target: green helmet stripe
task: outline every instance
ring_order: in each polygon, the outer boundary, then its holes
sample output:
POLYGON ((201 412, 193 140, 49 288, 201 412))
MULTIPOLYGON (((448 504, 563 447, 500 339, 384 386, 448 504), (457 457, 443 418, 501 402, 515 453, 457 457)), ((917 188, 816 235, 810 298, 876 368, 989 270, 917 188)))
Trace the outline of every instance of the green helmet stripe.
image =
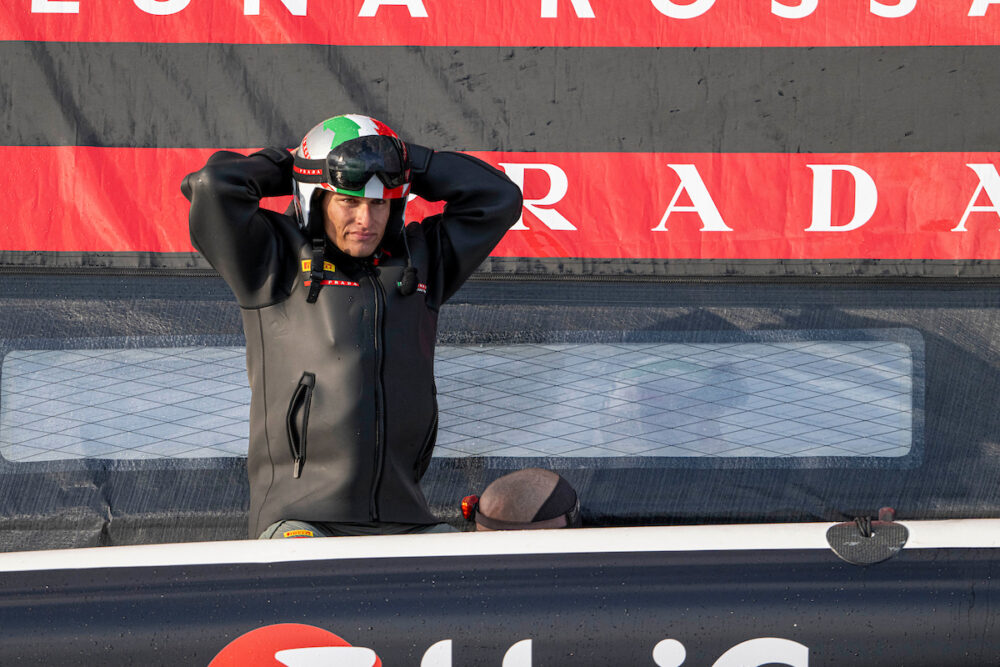
POLYGON ((345 116, 338 116, 327 120, 323 124, 323 128, 334 133, 334 138, 330 145, 335 146, 346 141, 359 138, 361 128, 359 124, 345 116))

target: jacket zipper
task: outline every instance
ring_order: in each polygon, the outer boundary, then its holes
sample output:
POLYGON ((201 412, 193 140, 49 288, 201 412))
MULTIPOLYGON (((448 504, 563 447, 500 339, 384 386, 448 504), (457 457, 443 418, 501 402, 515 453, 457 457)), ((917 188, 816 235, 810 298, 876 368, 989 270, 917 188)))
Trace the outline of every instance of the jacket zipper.
POLYGON ((382 376, 383 353, 381 320, 384 301, 384 291, 372 267, 366 267, 366 273, 373 286, 374 296, 374 314, 373 321, 374 327, 375 373, 375 451, 374 474, 370 500, 370 517, 372 521, 379 521, 379 509, 377 503, 377 495, 383 471, 385 454, 384 449, 384 392, 382 376))

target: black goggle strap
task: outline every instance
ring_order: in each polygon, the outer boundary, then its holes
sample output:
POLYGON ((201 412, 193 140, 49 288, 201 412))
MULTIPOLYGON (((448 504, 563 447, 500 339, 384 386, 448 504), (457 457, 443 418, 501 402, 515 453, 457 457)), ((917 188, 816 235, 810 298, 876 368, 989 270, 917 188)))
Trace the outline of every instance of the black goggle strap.
POLYGON ((310 159, 295 155, 293 161, 293 177, 296 181, 304 183, 321 184, 327 183, 327 164, 325 159, 318 160, 310 159))
POLYGON ((312 241, 312 256, 310 270, 310 283, 309 292, 306 299, 308 303, 315 303, 321 290, 324 277, 325 239, 321 238, 314 238, 312 241))

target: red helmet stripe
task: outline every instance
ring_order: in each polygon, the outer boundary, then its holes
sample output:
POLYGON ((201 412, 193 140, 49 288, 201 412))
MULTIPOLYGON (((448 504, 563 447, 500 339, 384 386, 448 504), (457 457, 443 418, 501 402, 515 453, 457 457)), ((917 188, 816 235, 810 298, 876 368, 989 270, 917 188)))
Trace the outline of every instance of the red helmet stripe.
POLYGON ((371 118, 376 127, 377 131, 379 135, 389 136, 398 138, 397 134, 389 127, 385 124, 377 119, 371 118))

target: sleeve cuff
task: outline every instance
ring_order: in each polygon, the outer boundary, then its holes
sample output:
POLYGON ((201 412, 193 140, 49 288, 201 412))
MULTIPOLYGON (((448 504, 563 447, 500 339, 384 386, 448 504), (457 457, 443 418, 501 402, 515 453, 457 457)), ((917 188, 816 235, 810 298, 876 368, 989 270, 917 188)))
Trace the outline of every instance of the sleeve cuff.
POLYGON ((422 174, 426 172, 434 152, 434 151, 426 147, 417 144, 407 143, 407 148, 409 152, 410 163, 413 174, 422 174))
POLYGON ((266 147, 252 154, 251 157, 256 156, 261 156, 265 157, 278 166, 284 168, 293 161, 292 153, 286 150, 273 147, 266 147))

